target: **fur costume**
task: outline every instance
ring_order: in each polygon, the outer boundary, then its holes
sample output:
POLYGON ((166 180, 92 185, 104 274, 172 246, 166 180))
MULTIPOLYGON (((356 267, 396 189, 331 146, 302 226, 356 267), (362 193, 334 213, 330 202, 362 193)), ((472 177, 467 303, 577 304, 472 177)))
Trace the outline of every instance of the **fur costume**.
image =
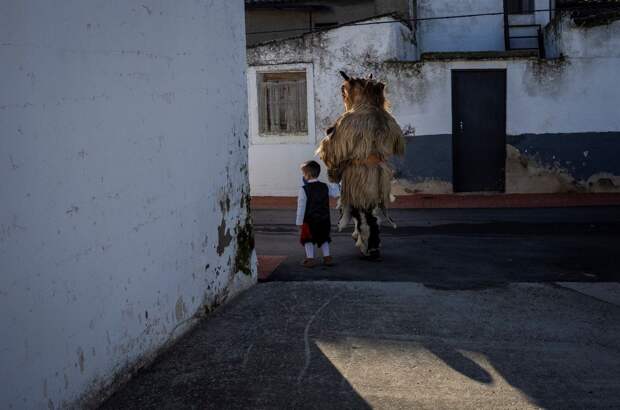
MULTIPOLYGON (((327 136, 321 141, 317 153, 327 166, 329 179, 333 182, 341 182, 341 192, 340 205, 342 213, 339 230, 349 223, 352 208, 363 210, 371 210, 376 217, 386 219, 393 224, 387 215, 386 206, 392 200, 391 191, 391 182, 393 178, 393 171, 387 161, 391 156, 404 154, 405 142, 402 130, 388 111, 388 103, 384 95, 384 84, 369 78, 349 78, 345 73, 341 73, 345 80, 341 88, 345 111, 327 131, 327 136)), ((356 219, 354 237, 357 245, 364 254, 367 250, 368 228, 361 218, 361 224, 356 219)))

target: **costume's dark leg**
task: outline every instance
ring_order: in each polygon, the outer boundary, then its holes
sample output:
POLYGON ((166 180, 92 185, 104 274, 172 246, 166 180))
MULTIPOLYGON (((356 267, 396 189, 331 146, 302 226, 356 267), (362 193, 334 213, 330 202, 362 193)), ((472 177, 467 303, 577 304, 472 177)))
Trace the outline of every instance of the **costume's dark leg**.
POLYGON ((366 213, 359 209, 352 207, 351 210, 351 216, 354 222, 354 231, 352 236, 358 248, 363 255, 367 255, 368 247, 368 237, 369 229, 366 220, 366 213))
POLYGON ((353 240, 357 242, 359 235, 359 228, 361 223, 359 210, 357 208, 351 207, 350 214, 351 212, 351 217, 354 223, 354 230, 352 236, 353 240))
POLYGON ((359 224, 360 222, 360 213, 358 209, 357 208, 351 207, 351 215, 352 219, 359 224))
POLYGON ((368 241, 368 251, 378 251, 380 247, 380 230, 377 218, 373 214, 372 210, 365 212, 368 225, 369 225, 370 233, 368 241))

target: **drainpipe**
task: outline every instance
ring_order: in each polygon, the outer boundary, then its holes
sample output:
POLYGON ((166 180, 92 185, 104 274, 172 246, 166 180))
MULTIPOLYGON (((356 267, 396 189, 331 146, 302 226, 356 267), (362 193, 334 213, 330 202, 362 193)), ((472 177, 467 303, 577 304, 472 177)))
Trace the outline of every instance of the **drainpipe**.
POLYGON ((543 29, 542 29, 541 25, 539 25, 538 30, 538 40, 539 58, 543 58, 542 59, 546 58, 546 55, 544 41, 543 29))

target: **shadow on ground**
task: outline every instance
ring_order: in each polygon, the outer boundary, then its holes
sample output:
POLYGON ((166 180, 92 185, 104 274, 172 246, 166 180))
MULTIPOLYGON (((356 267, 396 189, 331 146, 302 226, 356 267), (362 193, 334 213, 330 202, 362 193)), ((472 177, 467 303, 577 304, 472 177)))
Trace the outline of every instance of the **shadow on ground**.
POLYGON ((260 284, 220 308, 103 404, 102 409, 270 409, 293 408, 323 409, 498 408, 620 408, 620 288, 596 282, 618 280, 618 271, 614 261, 618 248, 620 216, 615 208, 590 210, 483 211, 425 212, 401 212, 401 230, 384 234, 385 263, 375 264, 359 261, 346 234, 335 235, 333 247, 339 265, 329 269, 302 270, 297 264, 302 255, 290 213, 255 213, 258 253, 289 256, 270 278, 274 281, 260 284), (582 293, 578 283, 557 285, 549 281, 591 281, 582 293))
POLYGON ((550 285, 512 284, 502 288, 471 291, 440 291, 412 283, 279 282, 259 285, 223 307, 109 400, 102 409, 183 408, 361 408, 617 408, 620 404, 620 351, 616 342, 620 336, 620 307, 550 285))
POLYGON ((620 273, 614 260, 620 239, 620 208, 570 208, 566 209, 474 210, 394 210, 396 220, 400 225, 398 229, 382 228, 384 262, 377 264, 360 261, 350 237, 350 231, 333 234, 332 252, 339 266, 331 269, 319 268, 311 270, 298 266, 304 252, 297 240, 297 229, 290 223, 294 218, 293 211, 255 211, 257 252, 261 255, 286 255, 287 259, 275 271, 269 279, 274 281, 333 280, 358 281, 406 281, 423 283, 437 287, 461 289, 495 286, 513 282, 594 281, 620 281, 620 273))

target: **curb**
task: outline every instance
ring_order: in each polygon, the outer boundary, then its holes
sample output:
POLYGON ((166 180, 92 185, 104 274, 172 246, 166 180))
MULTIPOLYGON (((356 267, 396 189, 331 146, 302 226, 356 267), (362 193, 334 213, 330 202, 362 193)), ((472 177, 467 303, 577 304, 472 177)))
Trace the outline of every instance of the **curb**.
MULTIPOLYGON (((440 194, 436 195, 430 194, 417 194, 397 197, 396 201, 390 205, 390 208, 403 209, 428 209, 451 208, 545 208, 568 207, 615 206, 620 206, 620 193, 567 193, 565 194, 440 194)), ((297 197, 253 196, 251 200, 252 209, 296 209, 297 197)), ((332 207, 336 206, 336 201, 332 201, 332 207)))

